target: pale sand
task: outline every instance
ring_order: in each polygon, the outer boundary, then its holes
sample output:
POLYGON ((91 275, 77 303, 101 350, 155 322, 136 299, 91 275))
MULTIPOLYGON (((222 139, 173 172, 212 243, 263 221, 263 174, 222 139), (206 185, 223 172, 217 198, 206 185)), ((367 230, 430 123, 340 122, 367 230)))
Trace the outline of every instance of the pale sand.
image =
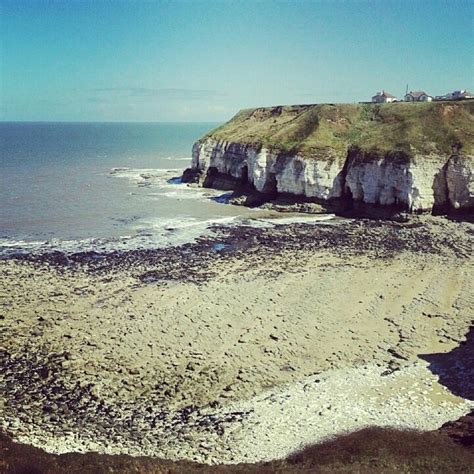
POLYGON ((449 246, 431 254, 404 250, 384 259, 371 247, 353 256, 334 248, 309 251, 298 248, 260 255, 256 252, 222 261, 217 255, 210 265, 215 273, 200 285, 183 282, 142 283, 137 276, 147 265, 102 275, 89 274, 83 267, 61 273, 48 265, 14 261, 0 261, 5 350, 14 367, 8 375, 3 425, 19 439, 56 452, 94 450, 107 453, 126 452, 213 462, 259 461, 284 456, 304 443, 315 442, 344 431, 372 425, 433 429, 468 412, 474 405, 440 383, 421 356, 452 351, 462 341, 474 317, 474 265, 468 251, 472 246, 472 226, 445 222, 441 228, 428 221, 434 236, 444 232, 458 233, 464 253, 457 256, 449 246), (13 373, 38 369, 45 354, 59 354, 55 363, 34 383, 26 376, 21 379, 13 373), (59 379, 66 396, 55 401, 44 386, 59 379), (84 402, 73 400, 69 409, 61 410, 75 391, 83 389, 84 402), (121 415, 101 411, 103 407, 122 407, 125 421, 115 422, 121 415), (188 414, 176 421, 174 412, 190 405, 198 407, 188 414), (78 421, 90 407, 92 416, 78 421), (78 402, 82 411, 74 410, 78 402))

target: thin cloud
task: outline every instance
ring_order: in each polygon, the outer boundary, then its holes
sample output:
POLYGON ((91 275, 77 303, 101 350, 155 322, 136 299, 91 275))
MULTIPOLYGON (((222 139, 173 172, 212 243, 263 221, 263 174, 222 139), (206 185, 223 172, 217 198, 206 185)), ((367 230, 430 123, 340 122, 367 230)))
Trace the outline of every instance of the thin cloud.
POLYGON ((222 105, 210 105, 207 107, 208 111, 215 112, 222 112, 227 110, 227 107, 226 107, 222 105))
POLYGON ((108 94, 139 98, 159 98, 185 100, 205 100, 221 98, 225 95, 215 90, 176 88, 154 88, 132 87, 112 87, 108 88, 98 88, 90 89, 89 92, 110 95, 108 94))

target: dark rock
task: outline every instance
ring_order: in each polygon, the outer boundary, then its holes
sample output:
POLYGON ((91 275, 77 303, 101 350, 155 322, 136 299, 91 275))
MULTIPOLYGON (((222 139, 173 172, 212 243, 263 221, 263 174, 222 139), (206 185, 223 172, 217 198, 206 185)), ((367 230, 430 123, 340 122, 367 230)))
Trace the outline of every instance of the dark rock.
POLYGON ((227 191, 236 189, 242 184, 240 179, 234 177, 227 174, 221 173, 214 167, 210 167, 207 171, 206 175, 201 185, 206 188, 210 188, 227 191))
POLYGON ((183 183, 194 183, 198 184, 202 182, 204 174, 201 170, 196 169, 192 168, 189 168, 185 169, 182 175, 181 180, 183 183))

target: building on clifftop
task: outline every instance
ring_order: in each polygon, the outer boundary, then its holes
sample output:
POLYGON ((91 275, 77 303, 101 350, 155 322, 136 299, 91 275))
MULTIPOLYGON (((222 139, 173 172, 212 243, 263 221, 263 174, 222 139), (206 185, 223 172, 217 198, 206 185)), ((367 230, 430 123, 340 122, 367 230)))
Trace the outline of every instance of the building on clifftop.
POLYGON ((473 94, 466 90, 457 90, 447 94, 447 98, 451 100, 456 100, 469 99, 474 98, 473 94))
POLYGON ((434 98, 423 91, 410 91, 410 92, 406 94, 404 98, 405 102, 431 102, 434 98))
POLYGON ((377 92, 377 94, 372 97, 372 102, 375 103, 389 103, 397 101, 396 97, 382 90, 381 92, 377 92))

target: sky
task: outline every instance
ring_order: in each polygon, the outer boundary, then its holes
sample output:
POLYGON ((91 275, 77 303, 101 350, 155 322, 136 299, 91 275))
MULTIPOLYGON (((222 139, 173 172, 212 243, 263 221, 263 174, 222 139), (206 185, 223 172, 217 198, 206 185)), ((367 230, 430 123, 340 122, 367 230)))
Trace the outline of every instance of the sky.
POLYGON ((474 0, 395 0, 231 1, 223 0, 157 1, 83 0, 53 1, 0 0, 0 121, 225 121, 242 108, 287 104, 356 102, 366 100, 382 89, 402 98, 407 84, 410 90, 423 90, 435 96, 459 89, 474 90, 474 0))

